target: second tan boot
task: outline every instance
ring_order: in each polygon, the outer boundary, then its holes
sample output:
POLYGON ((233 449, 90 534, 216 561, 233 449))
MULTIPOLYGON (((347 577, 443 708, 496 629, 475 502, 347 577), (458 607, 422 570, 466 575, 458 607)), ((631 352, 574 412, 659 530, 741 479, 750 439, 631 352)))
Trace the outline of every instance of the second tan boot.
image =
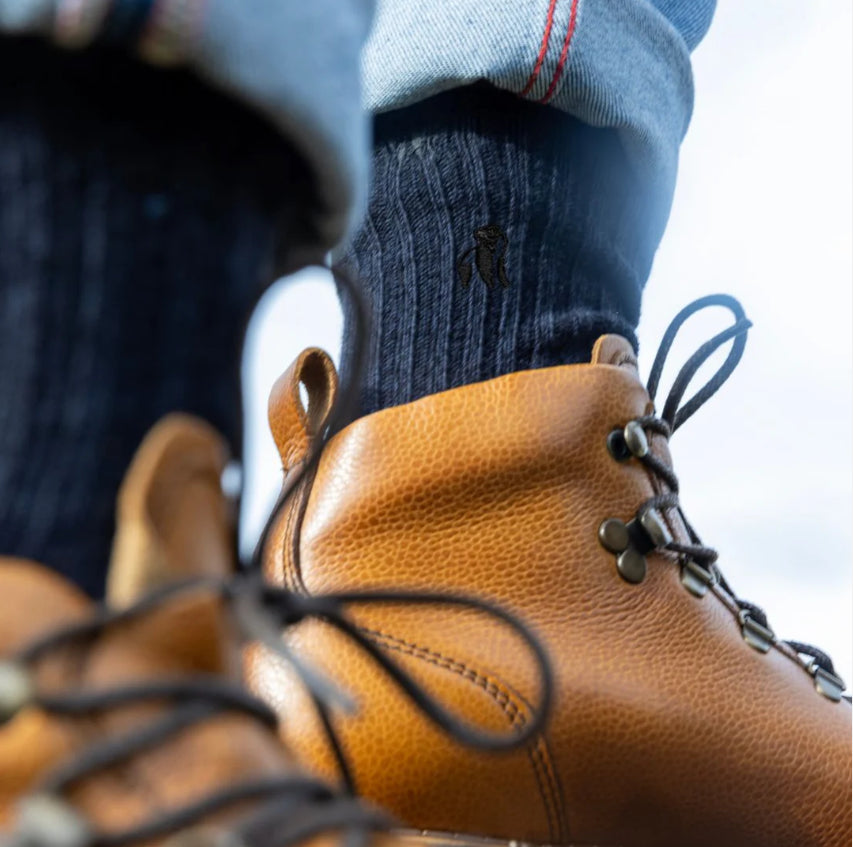
MULTIPOLYGON (((0 558, 0 844, 4 847, 155 847, 330 847, 345 838, 364 847, 379 845, 388 817, 306 772, 277 737, 275 715, 246 689, 241 678, 242 623, 239 602, 260 588, 234 577, 232 516, 219 487, 226 452, 220 438, 204 422, 173 415, 157 425, 141 447, 122 488, 107 605, 97 605, 56 574, 34 563, 0 558)), ((405 847, 402 842, 384 840, 385 847, 405 847)))

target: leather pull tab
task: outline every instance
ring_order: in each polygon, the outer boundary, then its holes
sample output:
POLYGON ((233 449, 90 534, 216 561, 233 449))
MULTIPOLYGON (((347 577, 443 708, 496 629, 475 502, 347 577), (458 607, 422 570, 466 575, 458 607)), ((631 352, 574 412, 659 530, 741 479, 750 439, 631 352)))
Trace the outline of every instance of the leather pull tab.
POLYGON ((337 394, 338 378, 334 363, 326 352, 318 348, 309 348, 303 352, 276 382, 271 393, 268 412, 270 428, 281 458, 285 474, 305 459, 315 438, 322 433, 328 422, 337 394), (307 409, 302 400, 300 386, 304 386, 307 396, 307 409))
POLYGON ((638 367, 632 346, 628 340, 618 335, 610 334, 599 337, 593 348, 591 359, 591 365, 613 365, 619 367, 626 367, 637 371, 638 367))

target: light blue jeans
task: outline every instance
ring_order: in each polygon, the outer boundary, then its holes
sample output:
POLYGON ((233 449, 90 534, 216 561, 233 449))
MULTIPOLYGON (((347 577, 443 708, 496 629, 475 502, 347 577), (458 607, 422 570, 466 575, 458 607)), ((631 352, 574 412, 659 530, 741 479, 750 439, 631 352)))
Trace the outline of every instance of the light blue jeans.
POLYGON ((0 0, 0 30, 12 34, 41 34, 64 46, 81 49, 109 34, 155 64, 187 64, 212 83, 265 113, 300 149, 314 168, 325 207, 319 225, 325 250, 337 244, 359 220, 366 198, 370 155, 368 114, 390 110, 457 86, 484 79, 519 96, 564 110, 591 124, 616 129, 642 186, 658 209, 671 203, 680 145, 691 115, 693 96, 690 53, 708 29, 716 0, 201 0, 0 0))

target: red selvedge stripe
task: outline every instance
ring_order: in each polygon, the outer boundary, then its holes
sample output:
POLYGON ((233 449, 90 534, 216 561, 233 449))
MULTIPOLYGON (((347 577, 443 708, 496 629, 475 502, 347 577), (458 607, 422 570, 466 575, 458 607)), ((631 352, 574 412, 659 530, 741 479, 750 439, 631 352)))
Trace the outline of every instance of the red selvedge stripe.
POLYGON ((543 36, 540 51, 534 68, 524 89, 520 92, 520 96, 524 97, 529 94, 540 74, 547 53, 554 22, 555 12, 558 0, 550 0, 545 30, 543 36))
POLYGON ((579 0, 573 0, 568 28, 559 62, 550 85, 545 95, 539 102, 544 104, 548 102, 554 94, 565 69, 567 59, 570 45, 575 31, 577 20, 577 12, 579 0))

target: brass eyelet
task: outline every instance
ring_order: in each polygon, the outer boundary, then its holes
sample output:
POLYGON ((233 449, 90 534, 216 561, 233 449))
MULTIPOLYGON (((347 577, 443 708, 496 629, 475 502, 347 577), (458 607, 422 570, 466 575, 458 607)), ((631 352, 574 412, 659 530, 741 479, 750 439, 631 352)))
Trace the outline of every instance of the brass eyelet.
POLYGON ((607 447, 612 457, 620 463, 628 461, 631 457, 642 458, 649 453, 649 442, 645 430, 637 421, 631 420, 621 429, 615 429, 609 433, 607 440, 607 447))
POLYGON ((639 523, 648 536, 652 545, 657 548, 664 548, 672 542, 673 538, 661 514, 657 509, 651 508, 642 513, 639 519, 639 523))
POLYGON ((614 429, 608 434, 607 441, 607 448, 613 459, 620 463, 624 463, 632 457, 632 453, 628 447, 624 437, 624 431, 621 429, 614 429))
POLYGON ((769 628, 762 625, 753 618, 746 609, 741 609, 738 616, 741 626, 742 634, 745 641, 753 648, 762 653, 767 653, 771 648, 776 640, 775 634, 769 628))
POLYGON ((624 428, 623 433, 626 445, 632 455, 638 458, 642 458, 648 454, 649 450, 649 442, 645 431, 641 425, 636 421, 630 421, 624 428))
POLYGON ((631 526, 635 521, 627 525, 621 520, 614 518, 609 518, 602 522, 598 531, 599 542, 609 552, 615 555, 617 572, 626 581, 632 584, 638 584, 644 581, 647 573, 647 564, 644 553, 637 549, 635 540, 632 536, 631 526))
POLYGON ((621 577, 626 581, 632 584, 640 584, 645 580, 647 573, 647 562, 645 557, 631 546, 617 557, 617 570, 621 577))
POLYGON ((813 678, 815 687, 818 693, 833 702, 840 702, 846 687, 844 682, 841 678, 819 666, 815 661, 809 667, 809 671, 813 678))
POLYGON ((704 597, 711 586, 716 585, 716 578, 712 572, 704 568, 691 560, 686 560, 682 566, 681 577, 682 583, 688 591, 698 598, 704 597))
POLYGON ((598 533, 599 540, 602 546, 608 551, 617 555, 627 550, 631 542, 626 524, 622 520, 610 518, 603 521, 599 528, 598 533))

